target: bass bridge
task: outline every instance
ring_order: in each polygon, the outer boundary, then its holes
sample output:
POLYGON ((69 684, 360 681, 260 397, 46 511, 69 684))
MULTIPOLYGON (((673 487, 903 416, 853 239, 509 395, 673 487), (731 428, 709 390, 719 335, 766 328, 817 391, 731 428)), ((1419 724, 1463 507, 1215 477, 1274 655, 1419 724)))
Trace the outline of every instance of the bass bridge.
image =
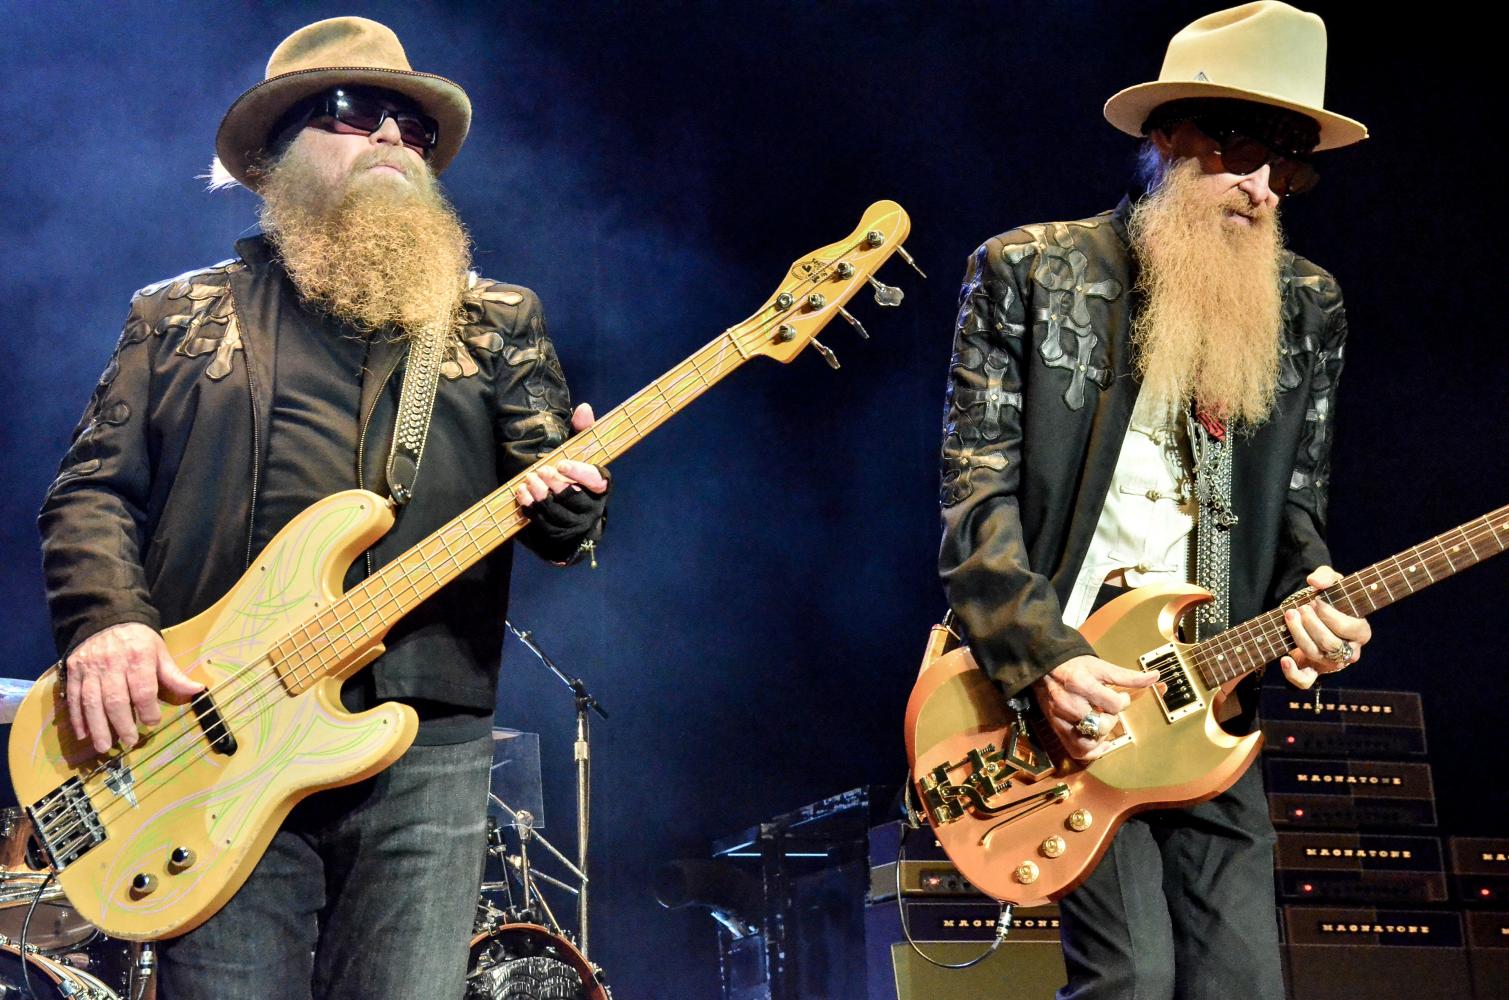
POLYGON ((1021 803, 1014 801, 1001 802, 998 798, 1012 788, 1014 778, 1028 784, 1054 768, 1046 753, 1032 741, 1022 715, 1018 715, 1007 733, 1004 749, 998 749, 993 742, 968 751, 963 760, 938 765, 917 780, 918 791, 922 802, 938 825, 951 823, 970 813, 982 818, 989 818, 1019 807, 1021 803))

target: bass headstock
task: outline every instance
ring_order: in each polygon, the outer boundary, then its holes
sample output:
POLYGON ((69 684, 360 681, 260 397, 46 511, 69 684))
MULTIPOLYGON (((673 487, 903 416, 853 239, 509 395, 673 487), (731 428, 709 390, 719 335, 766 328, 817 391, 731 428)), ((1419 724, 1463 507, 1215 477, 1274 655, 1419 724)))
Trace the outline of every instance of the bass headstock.
POLYGON ((811 343, 834 369, 839 365, 832 351, 816 340, 816 335, 834 318, 842 315, 866 340, 869 336, 858 320, 843 306, 866 285, 874 286, 876 303, 888 307, 900 306, 903 295, 900 289, 880 282, 874 274, 895 253, 922 274, 902 245, 910 230, 910 219, 903 207, 890 200, 875 202, 866 210, 854 231, 839 241, 808 253, 793 263, 779 287, 756 313, 729 330, 745 356, 762 355, 787 363, 811 343))

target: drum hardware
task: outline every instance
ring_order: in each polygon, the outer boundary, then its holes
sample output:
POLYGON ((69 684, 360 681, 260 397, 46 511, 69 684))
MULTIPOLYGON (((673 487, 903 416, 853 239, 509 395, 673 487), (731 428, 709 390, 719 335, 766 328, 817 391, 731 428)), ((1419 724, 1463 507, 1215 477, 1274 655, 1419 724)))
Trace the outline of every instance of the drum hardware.
POLYGON ((601 974, 568 939, 536 924, 506 922, 474 935, 470 944, 470 970, 467 976, 466 1000, 612 1000, 610 992, 600 978, 601 974))
POLYGON ((548 997, 566 1000, 612 1000, 599 968, 589 960, 560 925, 542 890, 543 883, 580 897, 580 889, 535 869, 528 856, 532 840, 544 846, 585 885, 585 877, 538 832, 532 812, 512 809, 496 793, 489 796, 513 822, 502 826, 489 816, 487 855, 502 863, 504 880, 482 884, 470 953, 466 1000, 544 1000, 548 997), (517 839, 517 853, 511 853, 506 831, 511 825, 517 839), (488 892, 501 894, 506 905, 500 908, 486 897, 488 892))
MULTIPOLYGON (((505 625, 563 685, 572 691, 576 718, 576 738, 573 750, 575 764, 578 850, 573 872, 580 880, 580 889, 577 897, 578 941, 584 956, 589 954, 588 850, 590 825, 590 712, 595 712, 606 721, 608 714, 601 704, 589 691, 581 677, 570 677, 558 667, 536 642, 531 631, 518 629, 511 621, 505 620, 505 625)), ((562 857, 544 839, 539 838, 558 857, 562 857)))
POLYGON ((31 950, 22 951, 10 943, 0 943, 0 1000, 106 1000, 123 1000, 106 983, 91 974, 31 950))
POLYGON ((510 905, 505 912, 512 921, 532 920, 536 907, 543 913, 554 934, 567 936, 536 882, 543 881, 579 897, 581 890, 541 872, 536 872, 529 859, 528 849, 531 841, 537 841, 546 848, 579 879, 584 889, 587 878, 533 827, 534 817, 528 810, 512 810, 499 796, 491 795, 492 800, 513 820, 511 824, 517 835, 518 854, 509 854, 505 829, 490 821, 488 855, 499 860, 518 883, 521 899, 515 901, 505 879, 504 889, 508 894, 510 905))

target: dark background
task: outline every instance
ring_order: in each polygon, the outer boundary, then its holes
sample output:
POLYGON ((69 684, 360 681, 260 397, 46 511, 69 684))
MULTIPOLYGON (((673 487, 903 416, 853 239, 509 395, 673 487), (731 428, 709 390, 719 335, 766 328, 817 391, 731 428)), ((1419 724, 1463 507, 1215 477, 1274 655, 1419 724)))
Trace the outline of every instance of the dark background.
MULTIPOLYGON (((704 914, 662 911, 649 894, 655 868, 761 819, 859 784, 902 779, 901 714, 928 627, 945 608, 935 576, 938 429, 958 280, 967 254, 986 237, 1023 222, 1083 217, 1115 204, 1134 145, 1099 118, 1102 102, 1119 88, 1155 77, 1168 36, 1214 3, 719 4, 169 3, 5 6, 0 296, 3 307, 3 528, 4 674, 31 678, 52 661, 33 527, 35 510, 138 286, 226 257, 255 210, 246 191, 207 194, 200 183, 220 116, 289 31, 320 17, 362 12, 396 28, 414 65, 462 82, 476 105, 474 132, 445 182, 473 233, 483 273, 539 290, 576 397, 611 406, 762 304, 793 260, 848 233, 871 200, 894 197, 913 214, 912 252, 932 279, 923 283, 896 261, 882 275, 908 292, 904 308, 883 313, 864 297, 855 301, 875 340, 860 344, 841 323, 825 335, 844 363, 835 373, 808 351, 789 367, 752 363, 617 464, 613 519, 599 570, 558 571, 521 559, 512 612, 565 667, 585 674, 613 716, 596 731, 594 952, 624 998, 715 995, 714 925, 704 914)), ((1370 125, 1372 141, 1322 158, 1323 185, 1285 210, 1293 247, 1333 270, 1348 293, 1351 333, 1335 453, 1332 544, 1337 566, 1354 569, 1509 501, 1505 467, 1503 265, 1498 219, 1503 193, 1502 49, 1497 36, 1428 16, 1325 3, 1331 39, 1327 104, 1370 125)), ((1376 642, 1342 684, 1423 689, 1445 833, 1503 833, 1504 562, 1378 615, 1376 642)), ((570 699, 512 642, 506 654, 499 722, 543 733, 550 836, 571 849, 570 699)))

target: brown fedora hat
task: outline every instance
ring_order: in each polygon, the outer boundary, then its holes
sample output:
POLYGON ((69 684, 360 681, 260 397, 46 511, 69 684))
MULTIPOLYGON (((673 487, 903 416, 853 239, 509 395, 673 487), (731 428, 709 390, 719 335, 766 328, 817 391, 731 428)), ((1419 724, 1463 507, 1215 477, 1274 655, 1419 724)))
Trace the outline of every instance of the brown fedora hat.
POLYGON ((279 44, 268 61, 264 81, 247 90, 233 103, 220 124, 216 140, 216 155, 225 172, 250 189, 257 186, 251 167, 269 139, 269 131, 294 104, 329 88, 342 84, 381 87, 407 96, 438 123, 440 136, 428 162, 437 175, 451 162, 464 142, 471 120, 471 104, 461 86, 441 76, 413 71, 395 32, 378 22, 359 17, 338 17, 303 26, 279 44))

